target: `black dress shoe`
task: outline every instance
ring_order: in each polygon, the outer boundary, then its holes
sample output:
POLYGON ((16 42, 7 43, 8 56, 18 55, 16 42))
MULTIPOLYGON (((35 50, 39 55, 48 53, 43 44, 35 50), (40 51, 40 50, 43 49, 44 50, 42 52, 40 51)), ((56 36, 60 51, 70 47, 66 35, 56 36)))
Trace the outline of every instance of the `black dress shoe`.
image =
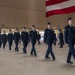
POLYGON ((37 55, 34 56, 37 57, 37 55))
POLYGON ((50 59, 50 57, 45 57, 46 59, 50 59))
POLYGON ((34 55, 32 52, 30 55, 34 55))
POLYGON ((64 48, 62 46, 58 48, 64 48))
POLYGON ((26 54, 28 53, 23 51, 24 54, 26 54))
POLYGON ((19 50, 16 51, 19 52, 19 50))
POLYGON ((53 59, 54 62, 56 59, 53 59))
POLYGON ((11 49, 12 48, 8 49, 11 50, 11 49))
POLYGON ((73 62, 69 61, 66 62, 69 64, 73 64, 73 62))
POLYGON ((27 52, 24 53, 27 54, 27 52))

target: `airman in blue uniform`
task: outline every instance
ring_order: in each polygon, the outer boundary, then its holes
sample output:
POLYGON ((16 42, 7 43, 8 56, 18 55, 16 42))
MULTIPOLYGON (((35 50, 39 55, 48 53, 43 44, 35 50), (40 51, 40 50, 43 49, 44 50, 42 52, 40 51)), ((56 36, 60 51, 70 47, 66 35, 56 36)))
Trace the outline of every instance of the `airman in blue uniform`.
POLYGON ((9 29, 8 38, 9 50, 11 50, 11 48, 13 41, 13 36, 14 38, 12 31, 10 30, 9 29))
POLYGON ((5 31, 3 31, 2 38, 3 48, 4 50, 7 42, 7 33, 6 35, 5 31))
POLYGON ((0 47, 1 49, 2 41, 2 35, 0 30, 0 47))
POLYGON ((49 58, 47 59, 51 58, 49 56, 50 53, 54 62, 55 60, 55 56, 52 50, 52 45, 54 40, 56 40, 56 38, 54 32, 51 28, 51 23, 49 23, 47 24, 48 28, 46 30, 45 28, 44 35, 44 44, 45 42, 48 46, 47 52, 46 53, 45 58, 49 58))
POLYGON ((20 34, 17 28, 15 34, 14 32, 14 37, 15 47, 15 51, 19 52, 17 51, 19 51, 18 45, 20 40, 20 34))
POLYGON ((25 28, 24 26, 22 33, 21 31, 21 39, 23 43, 23 51, 26 55, 27 53, 27 52, 26 48, 28 44, 29 37, 28 33, 25 28))
POLYGON ((41 36, 39 32, 38 31, 37 38, 38 44, 42 44, 40 42, 41 36))
POLYGON ((59 31, 59 38, 60 44, 60 48, 63 48, 63 43, 64 45, 63 40, 63 33, 61 29, 59 31))
POLYGON ((30 38, 32 46, 31 53, 32 56, 34 52, 36 58, 37 55, 35 47, 36 42, 37 38, 37 31, 35 29, 35 25, 32 25, 32 30, 30 32, 30 38))
POLYGON ((72 64, 74 63, 72 62, 71 61, 71 56, 73 56, 75 60, 75 54, 74 45, 74 41, 75 31, 75 27, 73 26, 72 25, 72 18, 71 17, 69 18, 68 18, 67 22, 68 20, 68 24, 69 25, 65 26, 65 34, 64 32, 65 36, 65 44, 66 42, 69 46, 69 51, 67 59, 67 63, 72 64))

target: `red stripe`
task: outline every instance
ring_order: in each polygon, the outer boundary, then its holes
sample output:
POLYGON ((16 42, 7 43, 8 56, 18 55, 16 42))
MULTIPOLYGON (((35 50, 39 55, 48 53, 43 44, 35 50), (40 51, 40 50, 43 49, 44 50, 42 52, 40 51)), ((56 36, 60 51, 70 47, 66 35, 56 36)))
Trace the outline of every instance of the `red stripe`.
POLYGON ((70 0, 49 0, 51 1, 46 1, 46 6, 57 4, 68 1, 70 0))
POLYGON ((71 7, 65 8, 64 9, 56 10, 46 12, 46 17, 47 17, 58 14, 66 14, 75 12, 75 6, 71 7))

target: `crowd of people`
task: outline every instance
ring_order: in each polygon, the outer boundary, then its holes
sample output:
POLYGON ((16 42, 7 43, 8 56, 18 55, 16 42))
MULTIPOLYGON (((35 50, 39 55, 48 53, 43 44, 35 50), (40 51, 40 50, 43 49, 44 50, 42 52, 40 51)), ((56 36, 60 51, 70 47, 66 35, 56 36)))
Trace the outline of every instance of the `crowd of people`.
POLYGON ((7 43, 7 41, 9 45, 9 49, 10 51, 13 43, 14 40, 15 46, 15 51, 17 51, 18 53, 19 49, 18 45, 20 42, 20 40, 23 44, 23 51, 26 55, 27 53, 27 52, 26 48, 29 42, 31 41, 32 45, 32 49, 31 53, 32 55, 34 51, 35 53, 35 57, 36 55, 35 47, 34 47, 36 43, 37 40, 38 44, 42 44, 40 43, 41 35, 39 34, 40 33, 35 30, 35 25, 31 25, 33 26, 31 28, 33 29, 29 32, 27 32, 25 27, 24 26, 22 33, 21 31, 21 35, 17 27, 16 31, 13 33, 12 34, 12 30, 9 30, 9 32, 7 35, 5 31, 3 31, 2 35, 0 31, 0 49, 2 45, 4 50, 7 43))
MULTIPOLYGON (((20 40, 22 41, 23 45, 23 53, 27 54, 27 47, 29 42, 31 42, 32 47, 31 50, 30 55, 34 55, 36 57, 37 56, 37 52, 35 48, 36 42, 38 42, 38 44, 42 44, 40 43, 41 35, 39 34, 40 33, 36 31, 35 26, 36 25, 32 25, 31 28, 32 29, 28 32, 27 33, 25 26, 23 29, 20 35, 20 33, 19 32, 17 27, 16 30, 13 34, 11 29, 10 31, 9 29, 9 33, 7 35, 5 31, 4 30, 2 35, 0 31, 0 49, 2 45, 4 50, 7 43, 8 41, 9 49, 10 50, 12 50, 12 45, 14 40, 15 46, 15 51, 18 52, 19 52, 19 47, 18 47, 20 40)), ((63 46, 65 43, 68 44, 69 48, 69 51, 67 59, 67 63, 72 64, 74 63, 71 61, 71 56, 73 56, 75 60, 75 52, 74 48, 75 40, 75 27, 73 26, 72 25, 72 19, 70 16, 70 19, 69 17, 67 21, 68 23, 67 27, 66 25, 64 29, 64 35, 61 29, 59 31, 59 37, 60 43, 59 41, 60 48, 63 48, 63 46)), ((53 62, 54 61, 55 61, 56 58, 54 53, 52 49, 53 42, 55 46, 56 45, 56 41, 57 41, 56 35, 53 29, 51 29, 51 24, 49 21, 47 24, 47 27, 44 31, 44 38, 43 42, 48 46, 48 48, 46 52, 45 57, 46 59, 50 59, 49 55, 51 54, 53 62)))

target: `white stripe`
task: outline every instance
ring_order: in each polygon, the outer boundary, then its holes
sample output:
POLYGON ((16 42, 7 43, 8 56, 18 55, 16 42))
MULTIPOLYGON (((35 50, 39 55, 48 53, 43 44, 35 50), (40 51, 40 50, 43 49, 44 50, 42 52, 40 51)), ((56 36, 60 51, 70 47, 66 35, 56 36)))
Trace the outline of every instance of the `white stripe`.
MULTIPOLYGON (((49 6, 46 7, 46 12, 49 11, 61 9, 66 8, 73 6, 75 6, 75 0, 70 0, 65 2, 57 4, 56 4, 49 6)), ((75 10, 75 9, 74 8, 74 10, 75 10)))
POLYGON ((47 0, 45 1, 49 1, 51 0, 47 0))

